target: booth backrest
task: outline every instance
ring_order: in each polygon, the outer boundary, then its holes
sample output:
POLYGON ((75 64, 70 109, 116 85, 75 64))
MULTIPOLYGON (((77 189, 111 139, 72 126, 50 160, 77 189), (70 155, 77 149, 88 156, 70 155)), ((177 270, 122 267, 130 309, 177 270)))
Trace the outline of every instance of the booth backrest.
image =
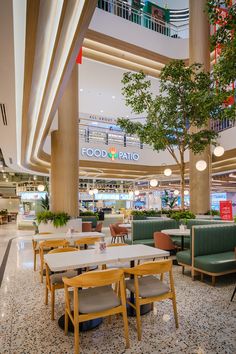
POLYGON ((187 228, 190 229, 193 227, 191 226, 202 225, 210 225, 214 224, 213 225, 221 223, 221 221, 217 220, 212 220, 196 219, 190 219, 188 220, 187 221, 187 228))
POLYGON ((83 222, 87 222, 91 221, 92 223, 92 228, 95 228, 97 225, 97 217, 95 216, 81 216, 82 222, 85 221, 83 222))
POLYGON ((179 227, 179 223, 174 220, 170 219, 170 220, 142 220, 133 221, 132 226, 132 240, 153 239, 153 235, 155 231, 160 231, 166 229, 172 229, 177 228, 179 227))
POLYGON ((212 226, 213 225, 197 226, 193 226, 192 237, 193 247, 192 249, 194 253, 194 257, 233 251, 236 246, 236 225, 225 225, 227 224, 219 225, 220 224, 212 226))

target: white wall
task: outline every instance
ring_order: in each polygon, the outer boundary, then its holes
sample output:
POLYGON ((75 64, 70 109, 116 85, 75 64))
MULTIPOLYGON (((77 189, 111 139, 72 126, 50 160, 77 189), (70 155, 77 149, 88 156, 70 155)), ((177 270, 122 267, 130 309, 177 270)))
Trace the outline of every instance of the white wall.
POLYGON ((90 24, 89 29, 93 30, 97 32, 102 33, 114 38, 122 40, 129 43, 154 52, 174 59, 187 59, 189 55, 188 39, 175 39, 161 34, 126 20, 118 16, 109 13, 97 8, 93 16, 92 20, 90 24))
POLYGON ((10 199, 0 198, 0 210, 2 209, 6 209, 10 212, 18 212, 19 204, 19 199, 10 199))

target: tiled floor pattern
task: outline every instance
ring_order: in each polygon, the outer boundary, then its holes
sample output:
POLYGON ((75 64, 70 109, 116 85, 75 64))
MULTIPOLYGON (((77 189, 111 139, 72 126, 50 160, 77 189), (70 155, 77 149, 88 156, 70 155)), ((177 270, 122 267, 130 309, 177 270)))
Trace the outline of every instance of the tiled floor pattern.
MULTIPOLYGON (((235 285, 235 280, 233 276, 228 276, 220 279, 215 288, 208 284, 197 281, 193 282, 189 276, 182 276, 180 267, 174 266, 174 277, 176 289, 180 329, 175 329, 171 303, 167 301, 155 304, 154 311, 142 317, 142 325, 143 333, 141 342, 137 341, 135 322, 135 318, 129 318, 129 326, 131 347, 127 350, 124 349, 123 329, 122 318, 113 317, 110 325, 106 318, 96 330, 81 333, 80 337, 82 354, 139 354, 172 353, 201 354, 205 353, 212 354, 236 354, 236 299, 233 303, 229 301, 235 285)), ((1 258, 8 239, 15 236, 21 237, 13 241, 0 294, 0 354, 11 354, 60 354, 73 353, 73 335, 65 336, 63 332, 58 326, 57 321, 50 321, 50 307, 44 305, 44 285, 40 284, 38 272, 33 272, 33 259, 32 254, 30 232, 15 232, 15 225, 9 226, 0 226, 0 258, 1 258)), ((63 290, 56 293, 56 312, 55 316, 57 319, 63 314, 64 300, 63 290)))

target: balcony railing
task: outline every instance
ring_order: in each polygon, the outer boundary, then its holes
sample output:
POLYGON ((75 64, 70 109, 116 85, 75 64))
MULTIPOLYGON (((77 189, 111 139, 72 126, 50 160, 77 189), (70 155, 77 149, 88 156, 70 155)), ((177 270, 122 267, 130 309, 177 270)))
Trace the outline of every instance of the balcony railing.
POLYGON ((93 144, 95 145, 99 142, 108 145, 114 144, 115 145, 120 145, 124 147, 130 146, 135 147, 139 147, 140 149, 147 148, 151 148, 147 145, 141 143, 138 137, 132 136, 128 136, 117 127, 117 130, 113 128, 108 129, 104 128, 97 127, 93 127, 86 125, 80 124, 79 131, 80 137, 80 141, 85 141, 83 142, 93 144))
POLYGON ((127 3, 117 0, 98 0, 98 8, 123 18, 134 23, 154 31, 173 38, 188 38, 189 28, 188 24, 181 25, 177 26, 167 22, 162 21, 153 17, 149 14, 145 12, 141 9, 136 9, 127 3))
POLYGON ((217 132, 220 132, 233 127, 236 125, 236 121, 234 121, 227 119, 222 119, 224 120, 220 120, 212 121, 211 124, 211 129, 217 132))

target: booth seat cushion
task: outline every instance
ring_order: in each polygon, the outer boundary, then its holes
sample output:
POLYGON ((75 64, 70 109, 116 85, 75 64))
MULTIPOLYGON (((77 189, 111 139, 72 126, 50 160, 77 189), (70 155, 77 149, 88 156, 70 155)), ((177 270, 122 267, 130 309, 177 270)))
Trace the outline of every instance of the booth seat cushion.
POLYGON ((177 251, 176 258, 179 263, 187 264, 185 265, 191 265, 191 257, 190 250, 187 250, 178 252, 177 251))
MULTIPOLYGON (((151 275, 150 276, 146 276, 139 278, 139 294, 142 298, 159 296, 168 293, 170 290, 168 286, 164 283, 155 277, 151 275)), ((134 279, 131 279, 126 281, 126 286, 130 291, 134 293, 135 291, 134 279)))
POLYGON ((226 252, 215 254, 201 256, 195 257, 194 261, 194 265, 196 268, 204 270, 213 273, 219 273, 234 270, 235 270, 236 273, 236 261, 235 254, 232 250, 232 252, 226 252))

